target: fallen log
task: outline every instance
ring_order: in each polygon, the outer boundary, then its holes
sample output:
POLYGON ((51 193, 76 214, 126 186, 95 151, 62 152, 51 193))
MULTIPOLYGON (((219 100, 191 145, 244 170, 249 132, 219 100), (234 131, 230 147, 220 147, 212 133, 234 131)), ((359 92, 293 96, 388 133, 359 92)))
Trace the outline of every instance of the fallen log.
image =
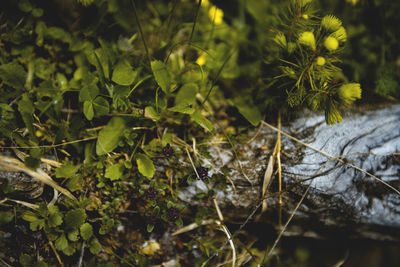
MULTIPOLYGON (((338 230, 348 237, 360 238, 364 237, 377 240, 400 240, 400 146, 400 105, 394 105, 383 109, 348 115, 341 123, 330 126, 325 124, 324 115, 306 114, 295 121, 282 127, 282 132, 289 135, 282 135, 281 165, 284 187, 282 192, 283 204, 279 205, 279 196, 275 178, 264 197, 267 201, 268 207, 262 215, 255 216, 259 222, 271 224, 280 229, 279 214, 281 211, 284 223, 294 211, 293 219, 283 234, 288 235, 297 235, 321 237, 331 234, 336 234, 338 230), (296 208, 304 194, 304 198, 296 210, 296 208)), ((234 154, 229 146, 217 145, 211 146, 209 151, 213 158, 213 172, 219 172, 224 165, 232 170, 228 177, 231 183, 225 191, 216 191, 215 197, 227 222, 243 223, 254 210, 260 207, 263 200, 262 191, 264 177, 269 159, 275 146, 277 130, 267 124, 262 124, 252 140, 246 144, 236 147, 239 158, 235 159, 234 154)), ((196 194, 209 190, 202 181, 196 181, 180 194, 180 199, 192 205, 201 205, 196 200, 196 194)))

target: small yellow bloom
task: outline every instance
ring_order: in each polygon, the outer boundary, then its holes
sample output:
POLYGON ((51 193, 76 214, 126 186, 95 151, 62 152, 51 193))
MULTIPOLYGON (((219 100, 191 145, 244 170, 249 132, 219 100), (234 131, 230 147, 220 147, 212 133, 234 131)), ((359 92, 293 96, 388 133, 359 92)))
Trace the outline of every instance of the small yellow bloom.
POLYGON ((342 24, 341 20, 336 17, 332 15, 328 15, 324 16, 321 22, 322 27, 324 28, 328 31, 333 32, 338 30, 342 24))
POLYGON ((142 249, 140 249, 140 251, 142 254, 149 255, 154 255, 159 249, 160 251, 160 244, 158 242, 154 241, 148 241, 147 243, 146 241, 142 249))
POLYGON ((209 15, 210 19, 214 22, 215 25, 218 25, 222 23, 223 22, 223 18, 224 14, 222 10, 213 5, 210 9, 209 11, 209 15))
POLYGON ((325 58, 320 56, 318 58, 317 56, 316 63, 317 65, 321 66, 325 64, 326 62, 325 58))
POLYGON ((333 51, 337 49, 339 45, 339 43, 337 39, 333 37, 330 36, 325 39, 324 44, 325 48, 329 51, 333 51))
POLYGON ((332 33, 331 36, 335 38, 340 42, 346 42, 347 40, 347 34, 345 28, 341 26, 338 30, 332 33))
POLYGON ((302 18, 307 20, 309 17, 309 15, 308 14, 304 14, 303 13, 302 18))
POLYGON ((304 32, 300 35, 298 40, 300 44, 302 44, 306 46, 308 46, 314 50, 316 49, 316 46, 314 34, 311 32, 307 31, 305 32, 304 32))
MULTIPOLYGON (((209 5, 209 1, 207 0, 202 0, 201 5, 201 6, 206 7, 210 6, 209 5)), ((199 0, 196 0, 196 3, 199 3, 199 0)))
POLYGON ((206 62, 206 54, 207 56, 206 52, 202 51, 204 52, 201 52, 200 56, 197 58, 196 63, 201 66, 203 66, 206 62))
POLYGON ((43 132, 39 130, 36 130, 35 134, 37 138, 38 137, 39 138, 43 136, 43 132))
POLYGON ((347 106, 351 105, 356 99, 361 99, 361 93, 362 91, 359 83, 349 83, 343 85, 338 88, 337 93, 340 100, 347 106))

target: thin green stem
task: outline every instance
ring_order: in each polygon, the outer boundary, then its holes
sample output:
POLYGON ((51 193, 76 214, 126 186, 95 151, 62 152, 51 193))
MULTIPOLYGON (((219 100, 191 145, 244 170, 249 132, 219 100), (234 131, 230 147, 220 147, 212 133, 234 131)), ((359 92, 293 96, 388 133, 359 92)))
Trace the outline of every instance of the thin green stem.
POLYGON ((189 44, 191 44, 194 33, 197 20, 199 12, 201 6, 202 0, 199 0, 196 10, 193 24, 191 33, 189 39, 189 44))
POLYGON ((151 60, 148 48, 146 41, 144 37, 143 31, 139 20, 137 11, 136 6, 134 0, 131 0, 131 1, 133 8, 135 16, 135 19, 138 26, 139 30, 143 43, 146 53, 147 58, 149 62, 150 65, 151 61, 151 60))

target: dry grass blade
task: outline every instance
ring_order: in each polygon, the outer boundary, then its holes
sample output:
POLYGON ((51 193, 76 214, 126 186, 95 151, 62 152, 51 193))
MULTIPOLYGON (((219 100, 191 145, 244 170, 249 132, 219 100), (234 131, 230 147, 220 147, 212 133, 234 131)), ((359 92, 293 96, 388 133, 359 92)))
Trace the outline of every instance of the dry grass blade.
POLYGON ((32 170, 27 167, 20 161, 14 158, 6 156, 0 156, 0 170, 6 171, 23 172, 28 175, 44 183, 45 184, 50 186, 59 191, 68 197, 73 200, 77 200, 69 191, 61 187, 46 174, 42 171, 36 171, 32 170))
POLYGON ((0 201, 0 205, 5 202, 10 201, 17 203, 32 209, 36 210, 40 207, 38 205, 23 201, 17 200, 6 198, 0 201))
POLYGON ((215 223, 215 220, 204 220, 201 224, 201 225, 196 224, 198 223, 192 223, 186 226, 180 228, 171 235, 173 236, 178 235, 183 233, 191 231, 201 226, 207 225, 215 223))

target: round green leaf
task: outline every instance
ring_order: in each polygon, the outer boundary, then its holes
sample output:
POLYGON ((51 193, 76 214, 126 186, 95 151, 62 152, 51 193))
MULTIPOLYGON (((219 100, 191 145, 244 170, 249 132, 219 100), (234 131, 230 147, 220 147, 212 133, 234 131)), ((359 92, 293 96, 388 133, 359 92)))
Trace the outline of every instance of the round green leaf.
POLYGON ((88 240, 93 234, 93 230, 92 226, 88 223, 84 223, 80 228, 80 234, 84 240, 88 240))
POLYGON ((120 85, 125 85, 127 86, 133 83, 138 73, 134 71, 131 66, 127 61, 123 60, 122 60, 117 63, 117 64, 114 69, 112 76, 112 81, 120 85))
POLYGON ((109 105, 108 101, 104 98, 99 96, 93 102, 93 104, 94 112, 96 116, 100 116, 105 115, 109 113, 109 105))

